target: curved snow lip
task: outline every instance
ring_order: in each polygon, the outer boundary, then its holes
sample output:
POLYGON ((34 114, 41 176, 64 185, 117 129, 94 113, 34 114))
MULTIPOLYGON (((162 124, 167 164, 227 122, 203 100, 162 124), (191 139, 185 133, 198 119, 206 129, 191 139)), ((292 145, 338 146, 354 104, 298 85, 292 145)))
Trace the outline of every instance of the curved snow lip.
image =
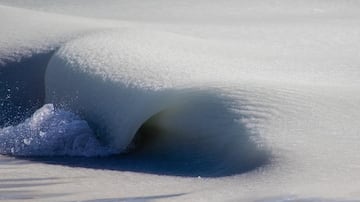
MULTIPOLYGON (((151 111, 138 111, 140 118, 134 120, 134 130, 128 141, 135 143, 135 149, 131 152, 120 156, 99 158, 65 157, 63 155, 78 156, 96 156, 101 152, 101 156, 114 154, 115 149, 99 146, 97 142, 93 147, 75 148, 79 150, 68 149, 69 144, 61 148, 61 144, 65 141, 82 140, 84 128, 88 130, 85 121, 77 120, 84 123, 79 129, 72 120, 75 115, 70 112, 54 109, 50 110, 52 115, 42 120, 41 127, 34 129, 32 123, 37 114, 47 110, 51 105, 46 105, 30 117, 33 112, 44 104, 45 74, 49 61, 55 51, 35 54, 17 61, 9 61, 1 67, 1 82, 6 83, 1 87, 5 100, 2 100, 2 113, 6 114, 1 124, 9 127, 1 129, 8 132, 1 138, 7 138, 6 147, 2 148, 5 153, 30 160, 42 161, 65 165, 117 170, 122 170, 167 175, 198 177, 219 177, 248 172, 267 165, 270 161, 270 153, 263 148, 257 148, 256 144, 249 139, 248 131, 242 124, 236 123, 239 137, 239 141, 233 141, 231 135, 225 138, 208 137, 204 134, 200 134, 188 120, 195 116, 199 123, 199 131, 214 124, 203 122, 209 119, 208 112, 213 112, 210 117, 217 116, 225 112, 228 123, 232 123, 235 118, 224 103, 226 99, 209 89, 203 90, 199 88, 189 89, 170 89, 162 91, 135 88, 107 83, 94 77, 85 77, 92 85, 105 87, 105 92, 111 92, 111 89, 123 90, 125 95, 134 94, 140 95, 138 106, 143 105, 151 111), (55 127, 61 123, 61 127, 51 129, 53 136, 49 139, 39 139, 42 127, 47 125, 55 127), (20 143, 19 150, 11 150, 11 139, 20 143), (73 131, 63 138, 61 133, 55 132, 64 128, 73 131), (15 138, 10 136, 20 132, 24 134, 15 138), (139 145, 138 136, 146 138, 139 145), (68 126, 62 124, 64 122, 69 122, 68 126), (32 144, 28 144, 30 140, 34 140, 32 144), (25 75, 26 77, 18 77, 18 75, 25 75), (226 144, 226 150, 221 149, 226 144), (76 134, 76 130, 83 133, 76 134), (60 155, 64 157, 53 158, 60 155), (237 144, 242 144, 239 149, 237 144), (183 130, 186 128, 195 130, 183 130), (89 150, 93 153, 85 153, 89 150), (148 104, 152 102, 157 105, 148 104), (30 120, 25 121, 29 116, 30 120), (183 124, 182 129, 178 128, 183 124), (139 134, 134 137, 135 133, 139 134)), ((74 97, 71 93, 63 96, 61 102, 56 102, 57 108, 68 108, 70 103, 80 98, 77 91, 74 97)), ((97 137, 101 136, 102 128, 98 128, 99 123, 88 120, 94 130, 97 137)), ((96 142, 93 131, 87 131, 87 139, 96 142)), ((69 83, 76 88, 81 81, 69 83)), ((66 84, 66 77, 62 77, 62 85, 66 84)), ((77 108, 75 112, 82 114, 77 108)), ((54 91, 48 91, 53 95, 54 91)), ((105 106, 100 102, 100 106, 105 106)))
MULTIPOLYGON (((249 172, 268 165, 271 161, 271 152, 253 141, 252 137, 256 136, 240 120, 247 117, 246 115, 233 112, 228 105, 231 100, 210 91, 192 90, 175 90, 163 92, 138 91, 133 89, 128 89, 117 86, 109 85, 113 88, 107 88, 102 92, 110 92, 101 95, 87 91, 86 99, 81 98, 83 92, 78 91, 77 96, 68 101, 67 96, 55 96, 53 101, 60 107, 75 111, 89 122, 96 136, 122 152, 119 159, 111 157, 100 160, 101 163, 97 163, 97 159, 84 159, 79 162, 70 159, 63 161, 51 160, 51 163, 67 164, 71 166, 81 166, 105 169, 124 170, 156 174, 195 177, 199 176, 206 177, 222 177, 249 172), (81 102, 97 99, 91 96, 99 96, 111 103, 94 103, 99 105, 95 112, 92 108, 88 108, 81 102), (113 89, 121 95, 130 95, 129 91, 138 96, 130 96, 131 100, 127 102, 123 96, 119 105, 114 104, 114 99, 106 99, 106 95, 114 98, 113 89), (115 146, 114 142, 124 140, 122 136, 129 140, 124 148, 115 146), (131 133, 121 132, 122 127, 134 128, 131 133), (108 117, 103 117, 108 113, 98 113, 108 109, 109 104, 111 111, 108 117), (141 109, 122 114, 125 109, 141 109), (107 120, 114 117, 113 121, 102 121, 99 117, 107 120), (118 118, 127 122, 117 122, 118 118), (107 131, 117 131, 120 133, 112 133, 107 131), (115 166, 112 164, 120 164, 115 166)), ((103 85, 95 81, 87 83, 101 88, 109 84, 103 85)), ((96 92, 100 92, 102 90, 90 88, 96 92)), ((74 79, 81 83, 82 79, 74 79)), ((72 83, 73 88, 78 84, 72 83)), ((68 89, 63 92, 72 91, 68 89)))
MULTIPOLYGON (((240 121, 247 116, 236 111, 243 106, 230 97, 226 96, 226 92, 212 88, 218 80, 209 86, 212 73, 206 68, 199 68, 196 73, 192 73, 194 67, 205 60, 195 58, 200 50, 188 51, 196 47, 196 40, 167 33, 149 32, 142 30, 120 30, 119 34, 115 32, 95 34, 69 42, 60 48, 50 61, 45 75, 46 91, 46 102, 53 103, 58 107, 75 112, 87 121, 97 137, 111 146, 126 153, 135 144, 135 150, 125 157, 140 161, 143 168, 148 168, 149 172, 159 172, 163 174, 187 176, 224 176, 248 172, 270 163, 270 152, 254 140, 257 136, 240 121), (138 139, 142 139, 143 148, 138 145, 138 139), (170 50, 172 55, 166 58, 170 50), (181 60, 186 64, 178 64, 181 60), (190 61, 182 60, 189 57, 190 61)), ((222 73, 222 67, 216 67, 215 72, 222 73)), ((204 44, 200 43, 202 49, 204 44)))

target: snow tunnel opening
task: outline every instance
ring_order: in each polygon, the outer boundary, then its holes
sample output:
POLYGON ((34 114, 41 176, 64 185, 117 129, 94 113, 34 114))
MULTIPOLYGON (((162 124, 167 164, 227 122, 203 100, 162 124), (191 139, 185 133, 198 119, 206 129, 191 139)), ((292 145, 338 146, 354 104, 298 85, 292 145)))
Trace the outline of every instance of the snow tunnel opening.
POLYGON ((131 142, 127 148, 126 149, 124 153, 129 154, 133 154, 140 153, 151 147, 161 136, 164 132, 164 130, 157 122, 161 116, 161 114, 165 112, 161 111, 152 116, 145 121, 139 128, 135 134, 131 142))
POLYGON ((235 115, 223 105, 218 102, 211 102, 207 99, 194 102, 190 102, 185 105, 177 105, 159 112, 149 118, 140 126, 125 153, 126 158, 135 159, 145 165, 164 174, 191 176, 206 176, 210 177, 225 176, 248 172, 267 165, 270 159, 270 153, 263 148, 258 147, 257 143, 253 142, 249 131, 240 122, 234 122, 235 115))

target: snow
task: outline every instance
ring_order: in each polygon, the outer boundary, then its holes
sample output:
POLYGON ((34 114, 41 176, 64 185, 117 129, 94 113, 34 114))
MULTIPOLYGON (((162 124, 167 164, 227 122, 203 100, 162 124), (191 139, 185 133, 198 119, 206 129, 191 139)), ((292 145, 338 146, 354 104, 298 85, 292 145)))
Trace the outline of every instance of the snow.
POLYGON ((0 153, 18 156, 56 156, 60 155, 79 156, 100 156, 109 155, 116 152, 108 148, 102 147, 94 135, 86 122, 70 112, 60 111, 55 111, 53 104, 47 104, 37 111, 28 119, 16 126, 9 126, 1 129, 0 134, 1 146, 0 153))
POLYGON ((358 1, 289 1, 285 0, 255 1, 163 1, 63 0, 54 2, 41 0, 0 0, 0 15, 0 102, 1 122, 0 137, 1 153, 21 156, 46 155, 49 159, 29 161, 0 156, 0 180, 21 180, 30 177, 39 178, 56 177, 47 180, 53 185, 23 187, 17 195, 12 192, 0 192, 4 196, 15 199, 27 196, 35 201, 46 201, 51 193, 77 193, 52 196, 58 201, 120 201, 124 200, 209 201, 357 201, 360 194, 359 122, 360 118, 360 40, 359 15, 360 5, 358 1), (139 150, 135 155, 90 159, 56 159, 55 155, 95 156, 113 153, 114 149, 118 152, 127 152, 134 148, 139 150), (29 195, 30 189, 35 189, 45 195, 29 195), (11 170, 15 164, 18 172, 11 170))

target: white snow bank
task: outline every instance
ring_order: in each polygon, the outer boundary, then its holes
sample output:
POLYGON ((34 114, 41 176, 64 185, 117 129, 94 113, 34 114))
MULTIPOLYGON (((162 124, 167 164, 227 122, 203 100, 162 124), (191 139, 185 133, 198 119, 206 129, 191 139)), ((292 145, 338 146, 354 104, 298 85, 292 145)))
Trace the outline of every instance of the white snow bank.
POLYGON ((125 148, 143 122, 157 113, 170 107, 176 103, 181 103, 188 94, 197 95, 186 91, 192 91, 215 87, 207 84, 225 81, 234 81, 241 75, 241 68, 236 69, 232 66, 228 67, 218 63, 214 58, 216 53, 215 48, 195 39, 183 37, 173 34, 140 30, 125 30, 114 32, 95 34, 67 43, 54 55, 49 64, 46 74, 46 102, 69 105, 74 111, 80 112, 92 123, 101 124, 96 128, 101 128, 108 135, 117 137, 114 143, 121 148, 125 148))
MULTIPOLYGON (((178 156, 182 154, 182 158, 195 160, 199 162, 217 161, 217 167, 235 172, 251 169, 267 162, 268 156, 265 149, 261 147, 259 142, 255 142, 256 134, 242 120, 250 117, 236 111, 245 106, 247 102, 235 104, 233 93, 219 89, 219 84, 226 80, 234 82, 242 75, 239 70, 219 64, 213 60, 217 52, 214 47, 201 41, 172 34, 141 30, 122 30, 91 35, 68 43, 60 48, 50 61, 45 77, 46 83, 46 102, 52 103, 80 114, 92 127, 96 132, 97 136, 101 137, 111 145, 125 152, 129 147, 140 127, 150 119, 151 125, 166 134, 155 141, 157 145, 149 153, 159 153, 163 156, 178 156), (239 72, 235 78, 234 71, 239 72)), ((236 101, 240 100, 243 93, 240 89, 236 94, 236 101)), ((253 118, 258 116, 255 111, 253 118)), ((208 164, 203 163, 203 167, 208 164)))
MULTIPOLYGON (((73 32, 102 28, 104 21, 38 12, 1 6, 0 17, 1 27, 0 52, 3 63, 7 67, 11 67, 8 62, 20 62, 22 66, 28 65, 17 59, 27 56, 33 59, 34 53, 50 50, 75 37, 85 37, 65 44, 53 58, 47 78, 48 86, 47 99, 55 102, 57 107, 64 105, 79 112, 96 129, 94 133, 123 149, 144 122, 165 134, 155 138, 155 144, 144 150, 161 158, 171 156, 190 157, 190 163, 215 160, 207 158, 215 153, 226 160, 224 165, 209 164, 202 170, 218 166, 215 172, 252 159, 259 160, 262 153, 261 144, 266 144, 274 158, 269 166, 254 172, 218 179, 196 180, 135 173, 100 171, 68 170, 60 166, 52 174, 67 178, 74 175, 73 171, 89 176, 80 187, 78 183, 69 183, 59 188, 63 193, 76 192, 84 194, 68 196, 64 200, 83 200, 98 196, 102 198, 118 197, 118 182, 124 182, 121 187, 124 197, 163 194, 178 192, 189 193, 178 197, 174 201, 252 201, 263 199, 287 200, 286 196, 294 194, 296 200, 316 198, 355 199, 359 195, 360 179, 359 131, 360 109, 359 5, 358 1, 290 1, 286 0, 252 1, 118 1, 51 1, 40 0, 26 1, 13 1, 7 3, 45 11, 132 21, 128 26, 142 28, 136 30, 120 30, 85 36, 73 32), (106 127, 116 133, 107 136, 106 127), (241 147, 243 143, 249 143, 247 148, 241 147), (87 195, 92 188, 94 195, 87 195)), ((145 156, 150 163, 162 164, 167 172, 170 168, 166 162, 153 161, 145 156)), ((43 176, 43 170, 33 169, 30 174, 43 176)), ((144 137, 147 130, 140 131, 140 141, 144 137)), ((111 22, 107 25, 114 28, 120 24, 111 22)), ((23 75, 34 73, 27 68, 23 75)), ((53 192, 53 188, 44 188, 45 192, 53 192)), ((148 167, 143 168, 140 172, 147 172, 148 167)), ((129 162, 128 167, 137 166, 129 162)), ((10 89, 16 89, 16 83, 10 89)))

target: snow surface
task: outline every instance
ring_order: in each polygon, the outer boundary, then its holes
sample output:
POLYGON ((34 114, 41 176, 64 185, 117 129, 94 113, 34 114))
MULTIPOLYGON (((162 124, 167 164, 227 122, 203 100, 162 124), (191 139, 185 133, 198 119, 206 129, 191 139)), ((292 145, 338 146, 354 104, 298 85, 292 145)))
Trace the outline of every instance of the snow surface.
POLYGON ((22 156, 51 156, 45 159, 23 160, 0 156, 0 183, 15 190, 0 190, 0 199, 20 201, 26 198, 38 201, 152 201, 358 201, 360 196, 360 124, 360 27, 360 5, 358 1, 337 1, 333 0, 303 1, 272 0, 268 1, 174 1, 86 0, 71 1, 17 0, 13 1, 1 0, 0 13, 0 112, 0 149, 1 153, 22 156), (117 152, 131 152, 135 147, 135 154, 93 159, 54 158, 59 155, 82 156, 100 156, 117 152))

